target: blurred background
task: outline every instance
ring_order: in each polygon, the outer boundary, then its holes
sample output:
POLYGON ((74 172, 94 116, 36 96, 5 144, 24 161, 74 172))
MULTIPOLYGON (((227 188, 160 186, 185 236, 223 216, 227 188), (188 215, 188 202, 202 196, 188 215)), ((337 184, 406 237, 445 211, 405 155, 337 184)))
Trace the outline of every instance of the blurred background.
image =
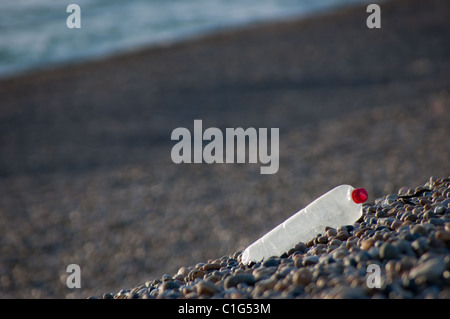
POLYGON ((0 211, 0 298, 82 298, 132 288, 140 283, 176 273, 179 268, 232 254, 242 249, 331 188, 344 183, 368 189, 370 200, 398 191, 400 187, 416 188, 433 177, 450 176, 450 40, 450 3, 445 0, 398 0, 378 2, 381 7, 381 29, 367 29, 367 1, 205 1, 80 1, 82 29, 66 28, 66 8, 71 1, 18 1, 0 4, 0 211), (203 127, 280 128, 280 167, 275 175, 260 175, 260 164, 174 164, 171 159, 171 131, 179 126, 193 130, 193 119, 203 119, 203 127), (66 283, 68 264, 78 264, 81 269, 81 289, 68 289, 66 283))
POLYGON ((318 12, 338 7, 367 2, 362 0, 323 0, 319 1, 303 0, 248 0, 244 2, 235 0, 193 0, 189 1, 175 0, 168 1, 160 0, 131 0, 126 2, 118 0, 82 0, 78 1, 32 0, 18 0, 13 2, 7 1, 0 2, 0 76, 12 75, 29 70, 70 63, 74 61, 90 60, 153 45, 170 43, 245 25, 261 23, 272 20, 311 15, 318 12), (66 19, 72 12, 66 13, 67 6, 73 3, 79 5, 81 10, 81 30, 66 28, 66 19))

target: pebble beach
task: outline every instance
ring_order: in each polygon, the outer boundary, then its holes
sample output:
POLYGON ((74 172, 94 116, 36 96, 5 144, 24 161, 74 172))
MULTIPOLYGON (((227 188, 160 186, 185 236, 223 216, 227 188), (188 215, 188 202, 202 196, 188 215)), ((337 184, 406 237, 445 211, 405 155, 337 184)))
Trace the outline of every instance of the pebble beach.
POLYGON ((414 298, 449 298, 450 76, 450 3, 446 0, 395 0, 381 2, 382 29, 366 28, 366 6, 343 8, 309 17, 238 28, 182 42, 157 46, 95 61, 51 68, 0 80, 0 298, 414 298), (275 175, 260 175, 260 164, 175 164, 171 159, 171 132, 178 127, 192 128, 194 119, 202 119, 204 127, 280 128, 279 169, 275 175), (240 261, 240 253, 251 243, 326 192, 342 183, 367 189, 369 196, 360 221, 334 229, 326 229, 308 242, 298 244, 285 254, 245 267, 240 261), (367 265, 381 266, 381 288, 367 288, 367 265), (81 288, 66 287, 69 264, 79 264, 81 271, 81 288))
POLYGON ((242 251, 216 259, 212 259, 187 267, 181 267, 175 275, 165 274, 161 277, 141 284, 131 289, 122 289, 115 293, 105 293, 99 298, 110 299, 141 298, 145 299, 158 298, 225 298, 230 299, 309 298, 332 299, 378 298, 401 299, 405 298, 436 299, 450 299, 450 178, 431 178, 428 182, 415 188, 402 188, 398 192, 376 199, 374 203, 368 203, 364 205, 362 218, 351 225, 344 225, 338 228, 324 227, 323 232, 306 243, 300 242, 284 254, 246 265, 241 262, 242 251), (376 285, 371 278, 373 270, 369 267, 380 267, 380 281, 376 285))

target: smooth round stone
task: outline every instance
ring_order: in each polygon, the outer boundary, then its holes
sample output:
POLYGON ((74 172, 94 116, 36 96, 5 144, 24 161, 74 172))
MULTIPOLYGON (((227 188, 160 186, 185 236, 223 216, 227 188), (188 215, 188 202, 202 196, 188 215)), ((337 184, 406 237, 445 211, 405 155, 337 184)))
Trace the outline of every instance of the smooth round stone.
POLYGON ((255 284, 256 293, 259 294, 260 294, 266 291, 266 290, 270 290, 274 288, 277 282, 278 281, 276 277, 272 276, 272 277, 259 281, 255 284))
POLYGON ((390 227, 395 230, 397 230, 402 224, 402 222, 400 220, 396 219, 392 222, 390 227))
POLYGON ((181 276, 186 277, 189 273, 189 269, 186 267, 183 267, 179 268, 179 269, 177 273, 178 274, 183 275, 181 276))
POLYGON ((409 277, 412 279, 424 279, 427 281, 431 282, 439 280, 443 273, 445 269, 445 264, 444 260, 440 257, 437 257, 426 260, 424 263, 420 263, 410 270, 409 277))
POLYGON ((330 247, 332 245, 340 246, 342 243, 342 241, 338 239, 334 238, 329 242, 330 247))
POLYGON ((326 250, 327 247, 326 244, 318 244, 310 250, 313 253, 317 255, 323 254, 326 250))
POLYGON ((379 218, 383 218, 387 216, 387 212, 383 211, 385 210, 381 210, 377 212, 376 211, 375 217, 379 218))
POLYGON ((390 204, 394 203, 398 197, 398 195, 396 194, 391 194, 387 196, 386 195, 385 203, 389 205, 390 204))
POLYGON ((267 267, 278 266, 279 262, 277 259, 273 258, 269 258, 268 260, 264 261, 262 265, 265 267, 267 267))
POLYGON ((173 278, 168 274, 163 274, 161 278, 162 280, 162 282, 169 281, 173 281, 173 278))
POLYGON ((230 288, 235 287, 240 283, 244 283, 248 285, 252 285, 256 282, 255 277, 251 274, 244 273, 241 273, 237 274, 231 275, 227 277, 224 284, 225 288, 230 288))
POLYGON ((364 233, 366 229, 367 228, 362 228, 364 229, 359 229, 354 232, 354 236, 358 237, 358 238, 362 236, 364 233))
POLYGON ((197 290, 197 294, 198 296, 202 296, 209 295, 207 296, 213 295, 220 291, 220 288, 213 283, 209 281, 201 280, 196 285, 197 290))
POLYGON ((351 269, 356 266, 358 262, 356 260, 354 255, 347 255, 345 256, 344 256, 342 260, 343 260, 343 265, 347 268, 344 268, 344 272, 347 271, 352 271, 351 269))
POLYGON ((257 281, 268 278, 273 274, 275 273, 276 269, 275 267, 265 268, 267 267, 262 267, 255 269, 252 273, 254 277, 257 281))
POLYGON ((446 189, 442 192, 442 194, 443 196, 447 198, 450 198, 450 187, 446 189))
POLYGON ((411 228, 411 234, 416 235, 416 234, 422 236, 426 234, 426 232, 425 227, 424 227, 421 225, 416 225, 412 227, 411 228))
POLYGON ((314 238, 312 239, 306 243, 306 247, 309 248, 314 246, 314 241, 315 239, 314 238))
POLYGON ((163 282, 162 287, 161 285, 161 290, 164 291, 170 290, 173 289, 178 289, 180 286, 177 282, 168 280, 170 281, 167 281, 163 282))
POLYGON ((450 240, 450 231, 444 230, 437 230, 435 236, 436 238, 445 242, 449 242, 450 240))
POLYGON ((298 268, 302 267, 303 263, 302 264, 303 260, 303 259, 301 255, 296 255, 298 256, 294 256, 293 261, 294 259, 294 265, 297 269, 298 268))
POLYGON ((439 191, 435 191, 434 193, 433 191, 432 198, 435 198, 441 196, 441 193, 439 191))
POLYGON ((176 274, 173 278, 175 280, 184 281, 184 279, 185 277, 180 274, 176 274))
POLYGON ((275 274, 279 278, 283 278, 290 274, 290 272, 294 270, 294 268, 290 266, 287 266, 283 267, 279 267, 275 274))
POLYGON ((213 275, 208 276, 205 280, 206 281, 210 282, 215 283, 221 280, 221 276, 218 276, 213 274, 213 275))
MULTIPOLYGON (((444 209, 445 210, 440 213, 442 213, 447 209, 445 208, 450 208, 450 198, 448 198, 444 200, 441 203, 441 204, 444 209)), ((450 188, 449 189, 450 191, 450 188)))
POLYGON ((399 239, 393 243, 393 247, 394 246, 398 249, 399 253, 401 253, 411 256, 415 255, 414 254, 414 252, 411 246, 411 242, 408 241, 403 239, 399 239))
POLYGON ((399 260, 399 261, 396 265, 396 271, 402 273, 400 272, 408 271, 412 268, 417 264, 417 259, 414 257, 410 256, 406 256, 399 260))
POLYGON ((313 277, 312 273, 309 269, 305 268, 299 268, 294 274, 292 279, 293 283, 306 286, 307 285, 312 281, 313 277))
POLYGON ((326 231, 326 235, 329 237, 333 237, 337 235, 337 233, 336 229, 332 228, 331 228, 326 231))
POLYGON ((368 238, 363 240, 362 239, 361 245, 361 249, 366 250, 368 250, 374 245, 375 241, 373 238, 368 238))
POLYGON ((399 210, 395 207, 387 211, 387 216, 390 217, 396 216, 396 215, 398 211, 399 210))
POLYGON ((443 219, 439 218, 431 218, 427 221, 430 223, 436 226, 441 226, 445 224, 445 221, 443 219))
POLYGON ((239 263, 236 259, 232 258, 231 258, 227 260, 227 266, 234 267, 232 266, 237 266, 239 263))
POLYGON ((307 248, 305 243, 301 242, 300 242, 296 244, 294 248, 295 248, 295 250, 303 253, 307 248))
POLYGON ((450 222, 446 222, 444 227, 446 231, 450 231, 450 222))
POLYGON ((335 238, 340 240, 343 241, 347 240, 350 236, 348 232, 349 231, 343 230, 339 232, 338 233, 335 237, 335 238))
POLYGON ((375 241, 378 241, 383 239, 383 233, 378 230, 377 229, 371 238, 375 241))
POLYGON ((230 256, 232 258, 237 260, 242 253, 242 251, 238 251, 236 252, 230 256))
POLYGON ((355 260, 355 261, 359 263, 359 262, 363 261, 364 262, 372 258, 369 252, 367 251, 361 251, 357 253, 352 253, 352 255, 351 255, 355 260))
POLYGON ((364 232, 364 236, 367 237, 369 237, 373 235, 375 232, 375 230, 373 229, 368 229, 364 232))
POLYGON ((417 254, 421 255, 427 251, 429 250, 429 245, 426 239, 427 238, 421 237, 412 242, 411 246, 417 254))
POLYGON ((199 269, 193 269, 190 273, 189 271, 188 277, 187 275, 188 280, 193 281, 197 278, 202 278, 204 276, 205 272, 199 269))
POLYGON ((303 258, 303 266, 308 266, 313 265, 319 262, 319 256, 315 256, 317 255, 313 256, 308 256, 303 258))
POLYGON ((379 252, 379 248, 375 247, 372 247, 368 252, 368 253, 371 258, 378 259, 380 256, 379 252))
POLYGON ((382 244, 380 248, 379 254, 381 259, 395 259, 398 255, 399 253, 397 248, 390 243, 386 242, 387 243, 382 244))
POLYGON ((204 265, 200 268, 204 271, 219 270, 221 267, 220 263, 209 263, 204 265))
POLYGON ((331 255, 334 260, 339 259, 345 257, 348 253, 348 251, 344 248, 338 248, 334 250, 331 255))
POLYGON ((435 213, 431 210, 426 210, 428 211, 425 211, 423 215, 423 219, 428 220, 435 217, 435 213))
POLYGON ((410 214, 404 218, 404 221, 411 221, 413 222, 417 220, 418 219, 418 215, 414 214, 410 214))
POLYGON ((132 290, 128 289, 122 289, 116 294, 116 298, 118 296, 127 296, 130 292, 132 290))
POLYGON ((320 256, 319 261, 320 264, 330 264, 335 262, 334 258, 331 258, 333 257, 327 254, 324 254, 320 256))

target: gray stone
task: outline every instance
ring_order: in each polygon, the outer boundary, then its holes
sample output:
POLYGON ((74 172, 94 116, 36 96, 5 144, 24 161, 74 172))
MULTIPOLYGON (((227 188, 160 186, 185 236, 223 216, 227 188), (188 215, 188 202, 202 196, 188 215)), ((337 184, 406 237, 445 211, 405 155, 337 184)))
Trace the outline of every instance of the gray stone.
POLYGON ((170 290, 173 289, 178 289, 180 286, 177 282, 168 280, 168 281, 163 282, 163 284, 161 286, 161 290, 164 291, 170 290))
POLYGON ((200 280, 196 285, 197 290, 197 294, 198 296, 202 296, 209 295, 207 296, 213 295, 218 292, 220 291, 220 287, 219 287, 210 281, 200 280))
POLYGON ((424 262, 419 264, 411 269, 409 276, 412 280, 413 279, 421 281, 425 280, 429 282, 434 282, 438 281, 441 277, 445 269, 445 263, 443 258, 439 257, 435 257, 430 259, 429 259, 424 262))
POLYGON ((319 256, 306 256, 308 257, 304 257, 302 262, 304 266, 314 265, 315 264, 319 262, 319 256))
POLYGON ((267 267, 278 266, 279 262, 276 258, 270 258, 265 261, 264 261, 262 265, 265 267, 267 267))

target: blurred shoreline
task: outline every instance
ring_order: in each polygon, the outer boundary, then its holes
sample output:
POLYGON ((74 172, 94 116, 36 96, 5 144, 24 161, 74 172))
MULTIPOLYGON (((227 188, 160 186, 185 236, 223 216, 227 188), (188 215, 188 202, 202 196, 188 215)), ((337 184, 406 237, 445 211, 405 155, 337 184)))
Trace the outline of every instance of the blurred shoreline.
POLYGON ((245 2, 217 0, 212 1, 194 0, 187 2, 179 2, 130 0, 126 2, 114 1, 105 7, 105 3, 82 0, 78 3, 81 9, 81 29, 70 29, 66 27, 66 7, 69 3, 56 3, 51 0, 43 0, 38 3, 20 1, 0 4, 0 27, 3 31, 0 37, 0 42, 4 44, 0 49, 0 77, 4 78, 32 70, 44 70, 50 67, 59 67, 77 62, 81 63, 92 60, 98 60, 106 57, 129 52, 146 47, 164 45, 193 38, 197 35, 213 34, 231 28, 238 28, 293 17, 309 16, 324 11, 339 7, 350 6, 354 3, 362 3, 368 0, 332 0, 313 2, 306 0, 291 0, 279 2, 270 0, 250 1, 245 2))
POLYGON ((334 186, 345 183, 368 189, 371 201, 405 186, 412 187, 423 184, 432 176, 449 176, 450 136, 449 126, 450 48, 450 3, 445 0, 398 0, 382 3, 382 29, 367 29, 365 6, 331 12, 308 18, 236 30, 164 47, 146 49, 130 54, 0 80, 0 244, 0 298, 82 298, 151 280, 165 273, 172 275, 181 267, 227 255, 241 249, 334 186), (274 176, 260 176, 259 165, 175 165, 170 158, 172 130, 177 127, 191 128, 194 119, 202 119, 205 127, 280 127, 280 169, 274 176), (65 286, 66 266, 73 263, 78 264, 82 272, 82 289, 72 290, 65 286))

